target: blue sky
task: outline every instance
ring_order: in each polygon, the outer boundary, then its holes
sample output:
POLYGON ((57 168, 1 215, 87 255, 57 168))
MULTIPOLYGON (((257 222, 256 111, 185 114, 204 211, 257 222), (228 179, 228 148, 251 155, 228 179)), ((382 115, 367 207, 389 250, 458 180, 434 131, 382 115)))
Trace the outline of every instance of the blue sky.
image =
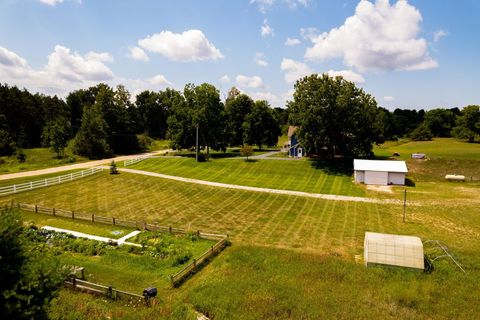
POLYGON ((160 90, 170 86, 181 90, 186 83, 212 82, 224 95, 233 85, 257 99, 267 99, 274 106, 282 107, 291 96, 295 79, 313 72, 342 75, 375 96, 379 105, 392 109, 396 107, 405 108, 463 107, 469 104, 480 104, 480 89, 478 84, 480 40, 480 2, 473 0, 403 1, 275 0, 187 0, 165 1, 131 0, 1 0, 0 5, 0 81, 49 94, 65 95, 68 91, 104 82, 113 85, 122 83, 134 94, 146 89, 160 90))

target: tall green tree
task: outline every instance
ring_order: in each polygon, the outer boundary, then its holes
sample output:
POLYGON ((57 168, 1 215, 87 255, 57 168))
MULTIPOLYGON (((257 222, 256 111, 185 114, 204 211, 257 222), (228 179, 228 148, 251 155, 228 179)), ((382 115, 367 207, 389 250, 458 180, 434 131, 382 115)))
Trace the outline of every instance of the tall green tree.
POLYGON ((61 117, 57 117, 56 119, 51 121, 46 125, 42 134, 42 137, 45 145, 52 148, 57 154, 58 159, 63 156, 65 148, 67 147, 70 135, 71 129, 69 119, 61 117))
POLYGON ((252 110, 254 102, 248 95, 244 94, 234 94, 235 90, 239 91, 234 86, 230 91, 228 98, 226 99, 225 108, 226 112, 227 120, 228 131, 230 132, 230 137, 229 144, 233 146, 243 145, 244 131, 243 124, 245 121, 246 117, 252 110))
POLYGON ((89 157, 90 159, 101 158, 111 153, 110 148, 107 142, 107 124, 103 117, 103 114, 101 108, 101 104, 96 102, 93 106, 85 106, 83 112, 81 126, 74 139, 73 150, 75 153, 89 157))
POLYGON ((199 131, 199 146, 206 148, 208 154, 210 148, 217 150, 225 149, 227 142, 227 132, 225 122, 225 113, 224 106, 220 99, 219 91, 212 85, 205 83, 198 86, 191 84, 187 84, 184 89, 184 101, 179 100, 176 102, 168 119, 168 137, 171 141, 172 148, 190 148, 195 146, 196 136, 196 128, 198 125, 199 131))
POLYGON ((322 154, 331 158, 338 154, 349 157, 358 156, 367 157, 373 155, 372 144, 381 141, 381 124, 376 122, 378 111, 375 99, 351 82, 345 80, 341 77, 332 78, 325 74, 321 75, 313 74, 297 81, 295 85, 294 100, 288 103, 291 124, 299 127, 298 134, 299 140, 306 149, 307 154, 322 154))
POLYGON ((453 136, 462 139, 466 139, 471 143, 475 141, 475 137, 480 135, 480 106, 476 105, 469 105, 462 110, 461 115, 457 118, 456 125, 452 131, 453 136))
POLYGON ((51 253, 49 247, 45 244, 34 243, 28 240, 23 229, 21 214, 14 208, 2 208, 0 212, 0 313, 4 319, 48 319, 46 310, 49 302, 56 296, 63 283, 65 274, 62 270, 57 259, 51 253))
POLYGON ((429 129, 433 136, 438 137, 447 137, 451 136, 451 130, 455 124, 455 117, 454 113, 450 110, 442 108, 436 108, 438 109, 433 109, 426 112, 424 119, 425 124, 429 129))
POLYGON ((256 144, 261 151, 263 145, 269 146, 273 146, 277 144, 279 136, 281 132, 279 123, 275 118, 273 110, 269 105, 267 101, 256 101, 253 106, 252 110, 246 117, 243 125, 244 133, 244 142, 250 144, 256 144))

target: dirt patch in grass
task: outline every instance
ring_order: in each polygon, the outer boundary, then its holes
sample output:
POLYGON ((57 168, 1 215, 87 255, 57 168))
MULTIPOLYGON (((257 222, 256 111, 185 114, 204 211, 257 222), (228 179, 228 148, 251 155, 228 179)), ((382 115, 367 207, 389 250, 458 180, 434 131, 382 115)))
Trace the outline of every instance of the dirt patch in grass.
POLYGON ((366 188, 367 190, 379 192, 393 194, 393 191, 391 186, 373 185, 367 185, 366 188))

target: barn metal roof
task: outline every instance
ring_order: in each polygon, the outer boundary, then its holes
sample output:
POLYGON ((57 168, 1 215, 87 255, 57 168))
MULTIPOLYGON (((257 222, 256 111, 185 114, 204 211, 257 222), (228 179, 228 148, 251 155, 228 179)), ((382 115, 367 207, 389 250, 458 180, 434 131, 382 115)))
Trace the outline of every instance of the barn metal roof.
POLYGON ((375 171, 390 172, 407 173, 408 171, 405 161, 389 160, 372 160, 354 159, 354 170, 365 171, 375 171))

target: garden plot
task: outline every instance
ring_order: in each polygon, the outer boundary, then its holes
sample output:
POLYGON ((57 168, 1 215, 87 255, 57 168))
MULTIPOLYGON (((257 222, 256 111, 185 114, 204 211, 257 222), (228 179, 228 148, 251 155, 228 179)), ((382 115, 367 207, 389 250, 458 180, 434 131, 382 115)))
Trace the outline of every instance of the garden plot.
POLYGON ((176 273, 185 267, 196 257, 201 255, 211 247, 216 242, 199 238, 196 234, 175 235, 167 233, 147 232, 138 234, 128 240, 134 242, 133 245, 118 246, 111 243, 84 238, 80 238, 68 233, 44 229, 39 229, 32 225, 28 231, 30 239, 34 241, 44 242, 58 250, 61 261, 66 265, 79 266, 84 267, 87 281, 105 284, 122 290, 139 293, 148 287, 156 287, 160 290, 167 290, 170 286, 170 276, 176 273))

